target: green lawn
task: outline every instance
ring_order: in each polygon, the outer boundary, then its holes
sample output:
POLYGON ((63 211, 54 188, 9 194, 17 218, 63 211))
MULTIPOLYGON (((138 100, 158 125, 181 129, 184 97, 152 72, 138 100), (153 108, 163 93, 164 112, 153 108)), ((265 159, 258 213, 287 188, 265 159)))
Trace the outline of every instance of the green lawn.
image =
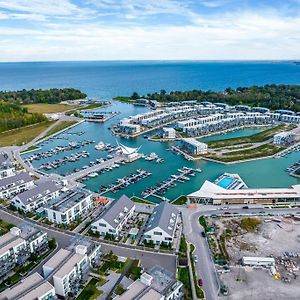
POLYGON ((102 292, 97 289, 96 286, 98 282, 98 280, 94 278, 92 278, 87 285, 76 299, 79 300, 93 300, 98 299, 96 298, 102 294, 102 292))
POLYGON ((135 196, 130 199, 133 201, 133 202, 145 204, 153 205, 155 204, 151 202, 142 198, 136 197, 135 196))
POLYGON ((187 202, 187 197, 185 196, 181 196, 179 197, 172 202, 171 204, 178 205, 185 205, 187 202))
POLYGON ((53 124, 53 121, 46 121, 30 126, 16 129, 1 133, 0 134, 0 147, 15 145, 22 145, 27 143, 34 139, 37 136, 47 129, 49 126, 53 124))
POLYGON ((0 219, 0 236, 6 233, 13 227, 14 227, 14 225, 9 223, 5 221, 0 219))
POLYGON ((178 269, 178 280, 182 282, 184 287, 184 292, 185 296, 184 299, 192 299, 191 289, 190 278, 189 271, 188 267, 181 267, 179 268, 178 269))
POLYGON ((116 295, 120 295, 124 293, 125 291, 125 289, 122 284, 119 284, 116 288, 114 292, 115 292, 116 295))

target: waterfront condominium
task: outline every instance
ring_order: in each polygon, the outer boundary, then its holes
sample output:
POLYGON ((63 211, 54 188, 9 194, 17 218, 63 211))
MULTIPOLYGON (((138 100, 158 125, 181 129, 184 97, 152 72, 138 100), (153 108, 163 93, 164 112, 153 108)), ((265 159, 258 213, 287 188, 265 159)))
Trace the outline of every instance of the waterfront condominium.
POLYGON ((104 236, 108 234, 117 237, 128 220, 133 215, 135 208, 134 202, 130 200, 127 196, 123 195, 118 200, 114 200, 99 216, 91 225, 91 231, 95 233, 99 233, 100 235, 104 236))

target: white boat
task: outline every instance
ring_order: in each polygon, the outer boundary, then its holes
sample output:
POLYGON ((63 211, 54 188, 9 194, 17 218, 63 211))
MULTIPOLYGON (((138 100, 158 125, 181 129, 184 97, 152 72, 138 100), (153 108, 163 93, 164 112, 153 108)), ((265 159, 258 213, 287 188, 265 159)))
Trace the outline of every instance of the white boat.
POLYGON ((98 173, 94 172, 89 174, 88 175, 88 176, 94 178, 92 177, 97 177, 98 175, 98 173))
POLYGON ((145 158, 145 160, 151 161, 157 159, 158 157, 156 153, 152 152, 150 155, 145 158))
POLYGON ((99 142, 96 146, 95 144, 95 149, 98 150, 103 150, 105 146, 105 144, 103 142, 99 142))

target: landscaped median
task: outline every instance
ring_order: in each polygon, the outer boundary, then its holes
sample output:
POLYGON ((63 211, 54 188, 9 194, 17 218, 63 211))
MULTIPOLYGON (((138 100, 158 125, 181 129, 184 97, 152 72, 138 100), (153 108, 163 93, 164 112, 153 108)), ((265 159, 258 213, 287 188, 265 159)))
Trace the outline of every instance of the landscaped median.
POLYGON ((198 284, 197 276, 195 266, 195 261, 193 255, 194 249, 195 251, 195 246, 192 244, 190 244, 190 262, 192 269, 193 276, 193 280, 196 292, 197 297, 200 299, 205 299, 205 295, 203 290, 198 284))

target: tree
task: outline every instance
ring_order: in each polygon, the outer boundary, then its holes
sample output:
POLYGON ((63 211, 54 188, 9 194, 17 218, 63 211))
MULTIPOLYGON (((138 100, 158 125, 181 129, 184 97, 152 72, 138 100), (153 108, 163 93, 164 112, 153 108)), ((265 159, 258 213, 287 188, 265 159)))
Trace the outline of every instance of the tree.
POLYGON ((136 100, 140 98, 140 96, 137 92, 133 92, 132 97, 131 95, 131 99, 136 100))

